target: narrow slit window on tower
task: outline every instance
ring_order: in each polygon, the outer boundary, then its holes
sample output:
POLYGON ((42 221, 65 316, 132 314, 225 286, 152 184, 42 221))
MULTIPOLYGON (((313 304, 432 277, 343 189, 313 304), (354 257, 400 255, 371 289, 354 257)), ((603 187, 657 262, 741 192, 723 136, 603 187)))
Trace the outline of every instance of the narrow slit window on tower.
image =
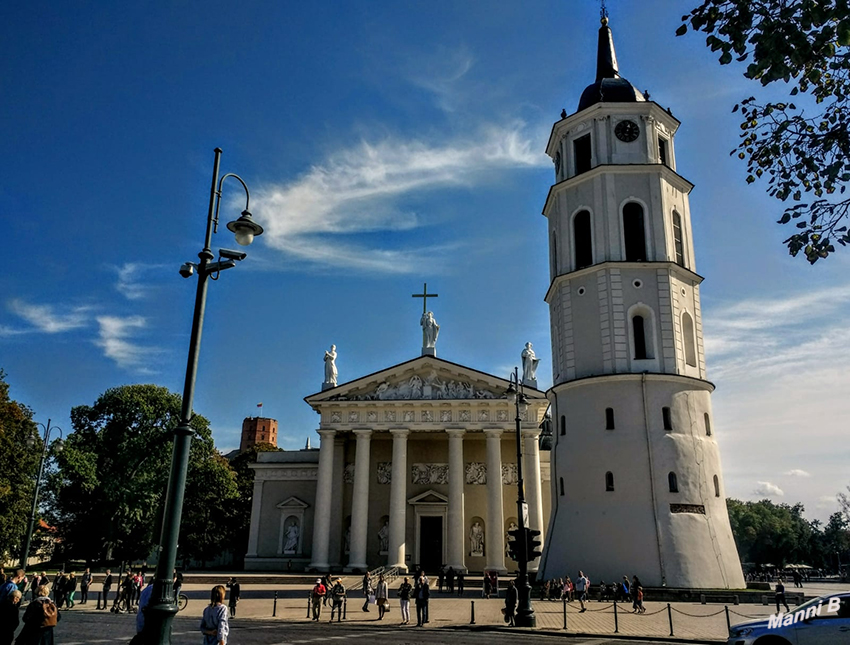
POLYGON ((553 276, 558 276, 558 254, 557 235, 555 231, 553 231, 551 237, 552 237, 551 250, 551 271, 553 276))
POLYGON ((664 165, 668 165, 668 141, 664 137, 658 136, 658 151, 659 163, 664 165))
POLYGON ((563 477, 559 477, 560 492, 560 496, 564 496, 564 481, 563 477))
POLYGON ((685 312, 682 315, 682 330, 685 352, 685 361, 688 366, 697 367, 696 356, 694 325, 693 320, 689 313, 685 312))
POLYGON ((712 433, 711 428, 711 424, 709 415, 706 411, 706 413, 704 413, 704 418, 705 432, 706 436, 711 436, 712 433))
POLYGON ((715 497, 720 497, 720 492, 719 479, 717 475, 713 475, 713 480, 715 493, 715 497))
POLYGON ((673 430, 671 414, 671 408, 666 406, 662 408, 663 426, 665 431, 671 431, 673 430))
POLYGON ((613 473, 609 471, 605 475, 605 488, 606 492, 614 491, 614 478, 613 473))
POLYGON ((591 135, 587 134, 574 140, 573 144, 574 148, 575 164, 575 174, 579 175, 591 169, 591 162, 592 158, 591 147, 591 135))
POLYGON ((560 435, 563 436, 566 434, 566 422, 565 417, 563 414, 560 418, 560 435))
POLYGON ((668 479, 669 491, 672 493, 678 493, 679 491, 677 477, 673 471, 668 474, 668 479))
POLYGON ((673 213, 673 233, 675 253, 675 262, 681 266, 685 266, 684 259, 684 252, 681 215, 675 211, 673 213))
POLYGON ((611 430, 615 429, 614 412, 613 408, 606 408, 605 412, 606 426, 606 430, 611 430))
POLYGON ((593 264, 593 258, 591 228, 591 217, 589 211, 581 211, 574 216, 573 223, 573 227, 575 254, 575 266, 576 270, 589 266, 593 264))
POLYGON ((623 208, 623 231, 625 247, 625 261, 632 262, 643 262, 647 260, 644 219, 644 212, 642 206, 635 202, 628 202, 623 208))
POLYGON ((635 315, 632 319, 634 346, 634 359, 639 360, 643 360, 648 358, 647 353, 647 349, 645 327, 645 320, 643 316, 639 315, 635 315))

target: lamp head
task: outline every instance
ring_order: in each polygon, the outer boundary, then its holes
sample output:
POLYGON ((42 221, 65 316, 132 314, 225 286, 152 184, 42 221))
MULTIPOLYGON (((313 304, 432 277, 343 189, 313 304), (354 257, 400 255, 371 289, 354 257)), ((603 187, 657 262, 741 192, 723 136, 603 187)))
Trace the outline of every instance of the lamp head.
POLYGON ((27 447, 31 449, 35 447, 36 443, 36 441, 35 436, 31 435, 27 437, 26 442, 27 447))
POLYGON ((53 450, 55 454, 58 454, 62 452, 64 448, 64 442, 62 438, 59 438, 54 442, 53 446, 53 450))
POLYGON ((519 412, 524 415, 528 408, 528 400, 525 395, 520 395, 519 400, 519 412))
POLYGON ((227 229, 234 233, 236 241, 240 246, 249 246, 253 241, 254 237, 262 234, 264 230, 260 225, 253 221, 250 211, 244 210, 238 219, 227 223, 227 229))
POLYGON ((505 393, 505 397, 507 398, 508 402, 512 404, 515 403, 517 396, 517 392, 513 382, 511 381, 508 388, 505 393))

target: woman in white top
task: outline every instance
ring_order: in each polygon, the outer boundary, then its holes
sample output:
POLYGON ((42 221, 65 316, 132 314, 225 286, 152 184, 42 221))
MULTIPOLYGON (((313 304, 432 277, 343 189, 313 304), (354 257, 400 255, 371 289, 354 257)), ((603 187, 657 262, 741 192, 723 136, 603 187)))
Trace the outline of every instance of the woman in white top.
POLYGON ((386 611, 389 602, 388 597, 388 586, 383 575, 379 575, 378 582, 375 593, 376 599, 376 603, 378 607, 379 616, 378 620, 382 620, 386 611))

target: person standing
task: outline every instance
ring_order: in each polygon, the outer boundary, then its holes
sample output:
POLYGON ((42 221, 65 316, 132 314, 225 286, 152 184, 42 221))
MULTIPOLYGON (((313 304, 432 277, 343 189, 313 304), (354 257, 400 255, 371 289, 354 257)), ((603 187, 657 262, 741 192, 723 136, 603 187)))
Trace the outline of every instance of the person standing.
POLYGON ((92 575, 89 568, 86 568, 84 573, 81 577, 80 580, 81 604, 87 604, 89 588, 92 582, 92 575))
POLYGON ((113 577, 110 569, 106 569, 102 590, 103 594, 103 605, 99 609, 106 609, 108 601, 108 596, 112 586, 113 582, 113 577))
POLYGON ((16 589, 10 592, 3 601, 0 601, 0 645, 12 645, 15 633, 19 625, 20 621, 19 612, 22 595, 20 591, 16 589))
POLYGON ((491 580, 489 575, 486 571, 483 579, 482 592, 482 596, 489 600, 491 595, 491 580))
POLYGON ((378 620, 382 620, 386 611, 389 602, 388 597, 388 586, 382 574, 378 578, 378 582, 376 588, 376 602, 378 609, 378 620))
POLYGON ((175 569, 174 568, 173 577, 173 584, 174 596, 176 602, 178 598, 183 585, 183 574, 175 569))
POLYGON ((580 613, 585 612, 586 611, 585 602, 587 599, 587 594, 590 584, 589 580, 580 569, 579 574, 575 584, 576 591, 581 607, 580 613))
POLYGON ((327 592, 326 588, 322 582, 321 578, 316 579, 316 583, 311 592, 312 612, 312 621, 319 621, 321 616, 322 602, 327 592))
POLYGON ((454 592, 455 577, 455 573, 454 568, 450 566, 446 572, 446 583, 448 590, 450 594, 454 592))
POLYGON ((75 607, 75 595, 77 588, 77 579, 74 572, 71 572, 66 583, 65 589, 66 593, 66 604, 69 609, 75 607))
MULTIPOLYGON (((137 635, 141 635, 142 632, 144 628, 145 618, 145 614, 144 610, 149 603, 153 588, 154 575, 153 577, 152 575, 146 587, 142 591, 139 598, 138 608, 136 620, 136 625, 137 635)), ((141 636, 137 637, 141 640, 141 636)))
POLYGON ((463 597, 464 591, 465 573, 461 570, 457 572, 456 581, 457 589, 457 593, 458 597, 463 597))
POLYGON ((10 594, 18 589, 18 583, 25 578, 25 574, 24 570, 19 568, 15 570, 14 574, 8 575, 5 581, 0 588, 0 603, 4 602, 10 594))
POLYGON ((241 587, 235 577, 231 577, 227 584, 227 588, 230 590, 229 595, 229 603, 230 618, 235 618, 236 616, 237 605, 241 595, 241 587))
POLYGON ((336 578, 335 583, 331 591, 332 604, 330 622, 333 622, 334 612, 336 612, 337 618, 337 622, 341 622, 343 610, 343 604, 345 600, 346 591, 341 578, 336 578))
POLYGON ((409 624, 410 618, 410 600, 413 589, 409 582, 409 578, 405 577, 403 582, 400 586, 398 592, 398 596, 400 600, 400 604, 402 621, 401 624, 405 625, 409 624))
POLYGON ((367 571, 364 576, 362 581, 363 591, 365 598, 364 604, 361 611, 367 612, 371 611, 368 608, 370 597, 373 593, 373 591, 370 573, 367 571))
POLYGON ((515 626, 515 620, 516 610, 518 603, 518 593, 513 580, 510 580, 506 591, 505 602, 505 617, 510 626, 515 626))
POLYGON ((48 590, 46 586, 40 586, 36 591, 37 597, 28 606, 24 613, 23 618, 24 627, 18 637, 17 642, 23 644, 53 645, 53 629, 61 617, 57 605, 47 596, 48 590))
POLYGON ((439 569, 438 576, 438 580, 437 584, 439 593, 443 593, 445 577, 445 564, 439 569))
POLYGON ((204 637, 203 645, 226 645, 229 632, 228 611, 223 603, 226 593, 225 587, 221 585, 216 585, 211 591, 210 603, 204 610, 201 622, 199 627, 204 637))
POLYGON ((61 609, 64 605, 66 601, 67 595, 66 587, 68 580, 67 576, 63 572, 54 579, 53 590, 55 603, 57 607, 61 609))
POLYGON ((414 590, 417 614, 417 626, 421 627, 429 622, 429 609, 430 589, 427 577, 424 573, 421 573, 414 590))
POLYGON ((780 603, 784 605, 786 612, 790 611, 786 598, 785 593, 785 589, 784 582, 781 577, 777 582, 775 588, 775 594, 776 610, 778 614, 780 611, 780 603))

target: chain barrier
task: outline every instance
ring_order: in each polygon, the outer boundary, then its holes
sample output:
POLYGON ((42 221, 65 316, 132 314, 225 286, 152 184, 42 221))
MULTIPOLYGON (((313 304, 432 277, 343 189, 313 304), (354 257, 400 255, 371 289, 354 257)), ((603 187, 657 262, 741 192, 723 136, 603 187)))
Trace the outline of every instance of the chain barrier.
POLYGON ((766 616, 762 615, 745 615, 730 609, 729 611, 730 613, 743 618, 753 619, 766 618, 766 616))
POLYGON ((725 612, 725 609, 722 609, 714 613, 710 614, 691 614, 680 610, 672 606, 672 610, 680 614, 690 617, 695 618, 712 617, 720 614, 725 612))

